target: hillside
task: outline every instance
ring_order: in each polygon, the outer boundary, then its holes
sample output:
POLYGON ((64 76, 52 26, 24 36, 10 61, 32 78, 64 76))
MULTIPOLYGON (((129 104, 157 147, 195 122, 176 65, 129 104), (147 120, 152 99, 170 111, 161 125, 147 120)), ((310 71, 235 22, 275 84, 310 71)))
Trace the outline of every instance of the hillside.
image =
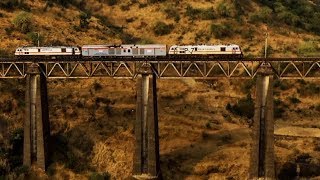
MULTIPOLYGON (((173 1, 137 0, 87 0, 50 0, 46 1, 34 0, 2 0, 0 4, 0 55, 11 55, 17 46, 36 44, 38 33, 42 45, 71 45, 137 43, 192 44, 215 43, 235 43, 241 45, 246 56, 262 56, 261 51, 264 45, 265 33, 269 33, 270 56, 281 57, 315 56, 320 49, 319 1, 276 1, 272 3, 268 1, 228 0, 173 1)), ((131 176, 134 144, 133 122, 135 118, 135 80, 108 79, 64 80, 48 80, 50 117, 53 151, 51 163, 46 174, 36 169, 29 170, 21 166, 24 107, 25 80, 0 80, 0 177, 5 176, 12 179, 23 178, 36 179, 95 179, 111 177, 111 179, 127 179, 131 176)), ((240 81, 234 80, 215 80, 201 81, 190 79, 183 80, 158 80, 161 169, 165 179, 243 179, 247 177, 251 144, 251 125, 253 103, 255 94, 255 80, 240 81)), ((317 136, 320 130, 319 116, 320 112, 320 84, 316 81, 275 80, 275 103, 276 133, 281 134, 317 136)), ((295 177, 297 164, 302 167, 300 176, 308 178, 319 176, 320 160, 320 145, 317 139, 308 138, 304 139, 277 139, 275 143, 277 175, 280 179, 295 177)))
POLYGON ((320 11, 317 2, 301 1, 277 2, 269 4, 257 1, 235 1, 231 0, 225 1, 211 1, 207 0, 195 1, 153 1, 123 0, 119 1, 109 0, 94 1, 72 0, 62 1, 56 0, 42 1, 36 0, 30 1, 20 0, 5 1, 0 4, 1 8, 0 12, 1 28, 0 34, 1 40, 0 48, 8 53, 12 53, 13 49, 18 46, 31 44, 37 39, 33 32, 40 33, 42 45, 72 45, 95 44, 145 43, 184 44, 233 43, 241 45, 246 55, 262 56, 260 52, 264 45, 265 33, 269 32, 269 41, 273 50, 273 56, 295 56, 319 50, 319 36, 320 28, 318 22, 320 11), (18 27, 13 25, 14 20, 22 10, 29 12, 30 20, 27 30, 21 32, 18 27))

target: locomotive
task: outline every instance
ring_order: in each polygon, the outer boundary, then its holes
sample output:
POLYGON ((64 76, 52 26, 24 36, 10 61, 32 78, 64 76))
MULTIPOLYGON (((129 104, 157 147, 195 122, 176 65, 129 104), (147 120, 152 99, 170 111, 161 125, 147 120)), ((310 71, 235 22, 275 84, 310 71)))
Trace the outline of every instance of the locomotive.
POLYGON ((39 47, 18 47, 15 52, 16 57, 39 57, 43 56, 50 57, 64 57, 69 56, 89 58, 102 57, 162 57, 167 56, 167 53, 170 57, 179 56, 185 56, 189 55, 199 56, 222 57, 242 57, 243 54, 239 45, 234 44, 222 45, 223 44, 215 45, 174 45, 170 47, 167 52, 167 46, 164 44, 148 44, 144 45, 128 44, 121 45, 83 45, 82 47, 72 46, 39 47))

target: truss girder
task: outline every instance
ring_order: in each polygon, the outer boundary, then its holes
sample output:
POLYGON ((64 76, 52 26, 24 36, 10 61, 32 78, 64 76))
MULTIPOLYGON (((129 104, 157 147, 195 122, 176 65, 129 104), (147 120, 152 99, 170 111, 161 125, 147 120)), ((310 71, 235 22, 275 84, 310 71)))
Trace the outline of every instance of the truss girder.
POLYGON ((189 78, 205 79, 230 78, 239 78, 250 79, 255 77, 262 64, 268 63, 272 69, 276 77, 283 79, 320 79, 320 58, 319 61, 310 61, 306 60, 302 61, 289 60, 281 61, 264 61, 260 60, 246 61, 221 61, 223 60, 215 61, 87 61, 77 62, 73 61, 57 62, 0 62, 0 78, 24 78, 26 75, 26 70, 31 64, 35 63, 39 65, 42 73, 48 78, 78 78, 101 77, 126 78, 129 79, 134 78, 146 68, 152 68, 158 78, 168 79, 189 78))

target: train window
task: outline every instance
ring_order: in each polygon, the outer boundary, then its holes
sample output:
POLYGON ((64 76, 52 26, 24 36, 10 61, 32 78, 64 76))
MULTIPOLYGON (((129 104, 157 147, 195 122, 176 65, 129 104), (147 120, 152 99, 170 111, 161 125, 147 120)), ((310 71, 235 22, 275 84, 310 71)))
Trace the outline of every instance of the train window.
POLYGON ((132 52, 130 51, 132 50, 128 49, 128 53, 132 52))
POLYGON ((116 54, 121 55, 121 48, 116 48, 116 54))
POLYGON ((136 54, 138 54, 138 49, 136 48, 134 49, 132 49, 132 53, 135 55, 136 54))
POLYGON ((140 54, 144 55, 142 54, 144 54, 144 49, 142 47, 140 50, 140 54))
POLYGON ((40 49, 38 49, 38 52, 40 52, 40 49))
POLYGON ((196 51, 199 49, 195 48, 195 52, 196 51))
POLYGON ((109 51, 110 56, 111 55, 116 53, 115 52, 114 48, 110 48, 109 51))
POLYGON ((124 49, 125 54, 126 53, 126 49, 124 49))
POLYGON ((61 52, 66 52, 66 48, 61 48, 61 52))
POLYGON ((221 51, 226 51, 226 47, 221 47, 221 51))

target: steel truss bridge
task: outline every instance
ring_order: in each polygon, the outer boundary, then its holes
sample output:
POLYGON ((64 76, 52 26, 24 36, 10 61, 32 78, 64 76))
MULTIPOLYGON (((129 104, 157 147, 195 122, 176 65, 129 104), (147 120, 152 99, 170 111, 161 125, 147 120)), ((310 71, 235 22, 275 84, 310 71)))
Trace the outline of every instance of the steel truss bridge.
POLYGON ((151 67, 158 78, 165 79, 193 78, 200 79, 235 78, 252 79, 257 75, 258 69, 262 66, 267 65, 272 68, 275 77, 282 79, 320 79, 320 58, 269 58, 219 59, 198 59, 194 58, 184 59, 176 59, 172 60, 164 58, 158 60, 153 58, 116 58, 85 60, 81 59, 45 60, 20 60, 13 58, 0 58, 0 78, 22 78, 26 77, 28 67, 31 65, 38 65, 42 73, 48 78, 79 78, 106 77, 132 79, 140 73, 151 67))

